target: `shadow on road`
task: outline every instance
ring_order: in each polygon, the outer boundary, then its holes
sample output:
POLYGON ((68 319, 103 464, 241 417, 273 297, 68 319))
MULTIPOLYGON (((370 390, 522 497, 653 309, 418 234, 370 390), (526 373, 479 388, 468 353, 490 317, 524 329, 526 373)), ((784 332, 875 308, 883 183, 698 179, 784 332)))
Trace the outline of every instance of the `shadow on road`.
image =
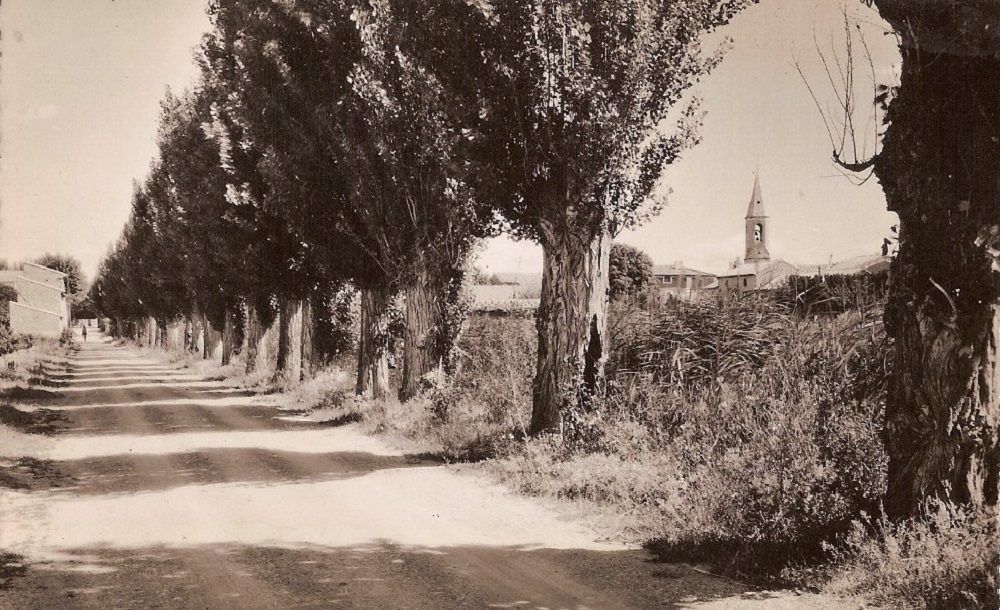
POLYGON ((74 554, 64 568, 41 572, 20 573, 13 584, 30 608, 178 607, 241 609, 308 607, 412 609, 473 608, 670 609, 698 607, 699 603, 725 599, 767 600, 767 594, 749 592, 746 588, 676 564, 670 577, 655 576, 644 551, 533 550, 519 547, 450 547, 433 549, 378 543, 343 549, 228 546, 178 549, 158 547, 131 550, 93 549, 74 554))

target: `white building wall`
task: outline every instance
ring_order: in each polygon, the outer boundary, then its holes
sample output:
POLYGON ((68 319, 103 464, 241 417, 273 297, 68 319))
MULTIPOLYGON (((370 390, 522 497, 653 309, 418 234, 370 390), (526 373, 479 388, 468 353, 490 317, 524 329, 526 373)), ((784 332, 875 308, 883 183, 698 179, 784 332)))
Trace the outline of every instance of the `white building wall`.
POLYGON ((64 318, 56 313, 35 308, 16 302, 9 302, 10 309, 9 313, 11 330, 17 333, 44 336, 58 337, 66 324, 64 318))
POLYGON ((0 284, 12 286, 17 293, 17 302, 10 302, 10 328, 14 333, 48 335, 56 335, 69 326, 70 320, 69 302, 65 292, 65 275, 60 272, 25 262, 21 270, 0 271, 0 284))

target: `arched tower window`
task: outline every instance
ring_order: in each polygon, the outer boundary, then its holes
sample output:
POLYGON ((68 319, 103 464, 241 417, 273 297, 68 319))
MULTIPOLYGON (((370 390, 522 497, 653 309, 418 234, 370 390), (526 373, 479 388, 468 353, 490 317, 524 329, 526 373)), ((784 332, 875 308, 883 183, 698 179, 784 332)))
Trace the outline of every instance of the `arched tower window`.
POLYGON ((760 243, 758 242, 762 242, 763 236, 763 227, 761 223, 756 223, 754 227, 754 241, 760 243))

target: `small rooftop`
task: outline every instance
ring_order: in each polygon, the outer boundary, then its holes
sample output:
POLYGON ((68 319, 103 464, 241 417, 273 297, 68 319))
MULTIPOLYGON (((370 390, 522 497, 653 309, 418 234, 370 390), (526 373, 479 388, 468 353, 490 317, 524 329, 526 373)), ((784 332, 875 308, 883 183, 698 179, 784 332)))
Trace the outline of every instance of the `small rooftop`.
POLYGON ((670 265, 653 265, 653 275, 656 276, 684 275, 693 276, 706 276, 715 277, 716 274, 711 273, 691 268, 681 265, 676 264, 670 265))
POLYGON ((67 274, 57 270, 34 263, 29 262, 25 262, 21 264, 25 267, 29 267, 47 272, 52 275, 64 278, 69 276, 67 274))

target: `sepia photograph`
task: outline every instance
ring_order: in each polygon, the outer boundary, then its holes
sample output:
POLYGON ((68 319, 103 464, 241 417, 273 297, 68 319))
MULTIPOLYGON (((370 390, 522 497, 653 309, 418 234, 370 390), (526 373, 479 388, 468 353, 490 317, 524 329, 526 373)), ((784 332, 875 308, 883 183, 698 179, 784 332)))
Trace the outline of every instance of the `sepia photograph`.
POLYGON ((1000 0, 0 0, 0 609, 382 609, 1000 610, 1000 0))

